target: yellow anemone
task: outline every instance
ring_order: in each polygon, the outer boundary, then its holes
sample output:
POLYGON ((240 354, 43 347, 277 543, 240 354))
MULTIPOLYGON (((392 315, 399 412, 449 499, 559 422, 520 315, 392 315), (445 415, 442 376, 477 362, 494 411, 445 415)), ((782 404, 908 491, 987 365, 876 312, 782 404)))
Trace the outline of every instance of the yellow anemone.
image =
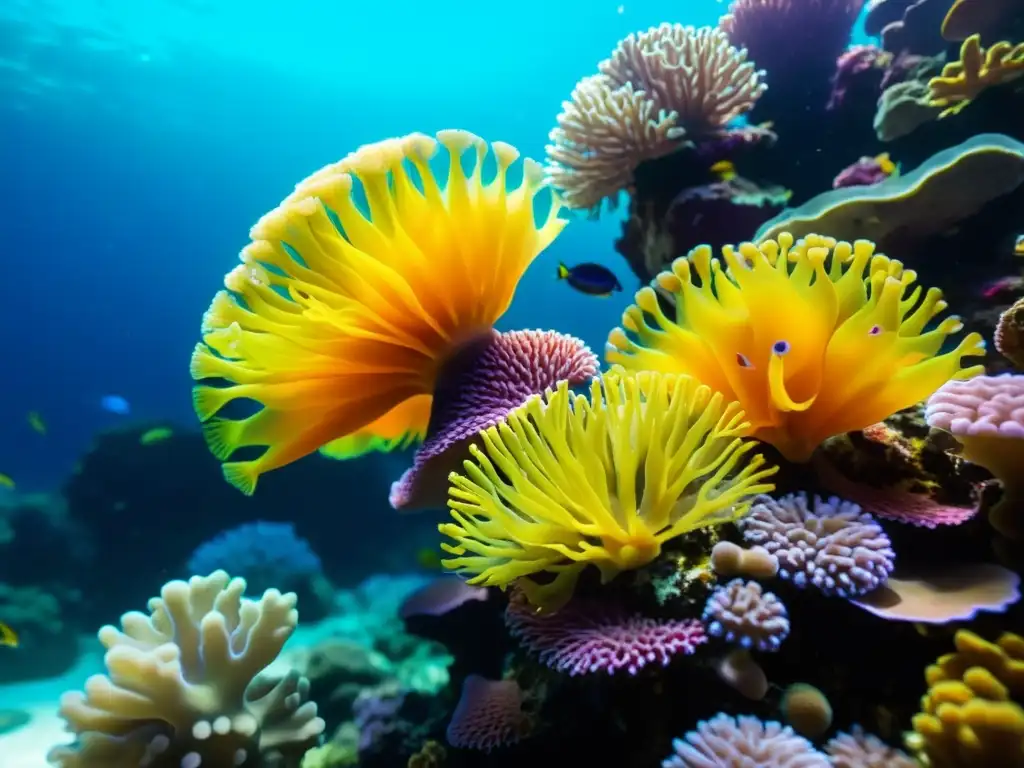
POLYGON ((520 153, 501 141, 490 144, 465 131, 449 130, 432 137, 416 134, 371 144, 312 175, 252 229, 250 243, 203 318, 203 340, 194 351, 190 370, 195 380, 220 379, 228 386, 197 385, 193 401, 210 448, 217 457, 226 461, 240 448, 263 448, 261 456, 225 463, 224 476, 244 492, 252 493, 260 474, 299 459, 331 442, 330 455, 347 456, 417 440, 426 429, 436 374, 441 364, 464 342, 488 331, 509 306, 520 278, 534 258, 559 234, 566 222, 558 217, 560 202, 553 196, 544 219, 538 224, 533 207, 545 181, 539 164, 525 159, 522 184, 513 187, 506 178, 520 153), (219 411, 235 400, 256 401, 262 409, 244 418, 214 418, 219 411), (448 152, 447 178, 442 184, 429 163, 440 145, 448 152), (492 179, 484 181, 485 160, 497 167, 492 179), (464 168, 466 151, 474 155, 471 172, 464 168))
POLYGON ((440 532, 455 541, 441 546, 452 557, 441 562, 446 567, 472 576, 468 583, 504 587, 517 581, 531 601, 546 608, 557 607, 570 597, 580 573, 589 563, 598 568, 605 583, 621 571, 638 568, 656 559, 664 542, 694 530, 736 520, 747 512, 751 497, 774 488, 764 481, 776 471, 760 455, 748 456, 757 443, 743 439, 750 431, 740 406, 689 377, 644 373, 633 376, 607 375, 591 384, 590 398, 572 394, 564 381, 556 391, 533 397, 499 425, 481 432, 482 448, 471 446, 472 459, 464 463, 464 474, 452 473, 449 505, 454 522, 439 525, 440 532), (546 572, 555 576, 544 586, 525 577, 546 572))
POLYGON ((675 319, 666 316, 653 289, 647 286, 636 293, 636 303, 623 314, 623 327, 612 330, 607 347, 607 360, 630 370, 651 370, 690 375, 741 404, 757 438, 774 445, 789 461, 806 461, 821 442, 831 436, 864 428, 923 400, 951 378, 966 378, 982 371, 981 365, 961 369, 963 357, 984 355, 984 342, 978 333, 969 333, 953 350, 938 355, 947 338, 963 328, 956 316, 931 324, 946 307, 939 289, 913 286, 917 273, 876 252, 873 243, 861 240, 852 244, 812 234, 795 244, 791 234, 783 232, 774 240, 723 248, 725 269, 707 246, 698 247, 655 278, 655 286, 675 303, 675 319))

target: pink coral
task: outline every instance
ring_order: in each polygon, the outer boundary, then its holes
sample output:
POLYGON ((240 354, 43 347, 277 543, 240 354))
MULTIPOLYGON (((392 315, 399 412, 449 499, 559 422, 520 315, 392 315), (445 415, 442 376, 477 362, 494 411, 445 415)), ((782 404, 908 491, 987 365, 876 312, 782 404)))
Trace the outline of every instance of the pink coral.
POLYGON ((793 729, 774 721, 765 722, 753 716, 740 716, 734 719, 723 712, 708 720, 699 722, 696 729, 672 743, 675 754, 662 761, 662 768, 798 768, 829 768, 830 764, 826 756, 814 749, 810 742, 795 733, 793 729))
POLYGON ((886 168, 881 157, 868 157, 864 156, 844 169, 833 180, 833 189, 856 186, 866 186, 875 184, 883 181, 891 175, 891 171, 886 168))
POLYGON ((649 663, 659 663, 664 667, 678 654, 690 655, 707 639, 701 622, 694 620, 660 620, 635 615, 629 616, 616 608, 586 600, 574 600, 552 615, 537 614, 526 602, 513 600, 506 611, 506 622, 512 635, 528 650, 538 655, 543 664, 573 676, 601 671, 612 673, 624 669, 633 676, 649 663))
POLYGON ((501 333, 492 332, 467 345, 444 366, 438 378, 426 439, 414 458, 413 466, 391 487, 390 500, 392 507, 401 510, 445 506, 448 474, 468 456, 468 446, 480 431, 501 422, 510 411, 520 406, 532 395, 539 394, 565 380, 574 386, 586 382, 599 371, 599 360, 580 339, 551 331, 527 330, 501 333))
POLYGON ((477 675, 469 675, 464 682, 460 699, 454 711, 446 734, 448 742, 454 747, 478 750, 489 752, 494 749, 515 744, 529 734, 532 724, 530 717, 523 709, 524 699, 522 690, 514 680, 492 681, 477 675))
POLYGON ((860 100, 856 97, 862 94, 873 96, 872 102, 878 98, 880 85, 885 73, 885 66, 892 60, 892 55, 872 45, 856 45, 843 52, 836 61, 836 71, 832 78, 832 90, 827 107, 830 110, 838 109, 851 101, 855 104, 860 100))
POLYGON ((460 578, 453 576, 448 576, 436 579, 412 593, 404 600, 399 609, 399 616, 403 619, 422 615, 439 616, 447 613, 470 601, 485 601, 488 596, 487 588, 470 586, 460 578))
POLYGON ((917 768, 918 762, 902 751, 885 743, 875 736, 867 733, 859 726, 854 726, 850 733, 841 732, 825 745, 825 752, 829 757, 834 768, 917 768))
POLYGON ((774 593, 765 591, 758 582, 735 579, 715 589, 706 602, 703 619, 710 635, 723 638, 728 642, 762 651, 776 651, 789 634, 790 624, 785 606, 774 593))

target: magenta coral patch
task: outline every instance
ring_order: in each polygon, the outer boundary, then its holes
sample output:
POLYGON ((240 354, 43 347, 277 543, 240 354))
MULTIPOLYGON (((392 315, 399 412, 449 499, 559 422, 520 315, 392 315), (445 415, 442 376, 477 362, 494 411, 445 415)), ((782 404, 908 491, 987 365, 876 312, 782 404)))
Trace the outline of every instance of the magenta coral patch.
POLYGON ((512 635, 529 651, 536 654, 545 665, 573 676, 604 671, 608 673, 625 670, 633 676, 648 664, 667 665, 675 655, 690 655, 707 639, 703 625, 697 620, 663 620, 626 614, 619 610, 593 601, 575 600, 551 615, 538 614, 528 605, 512 601, 506 612, 506 622, 512 635))
POLYGON ((564 380, 575 386, 586 382, 599 372, 599 359, 579 338, 551 331, 528 330, 502 333, 493 332, 467 345, 439 373, 426 439, 416 454, 413 465, 391 488, 390 503, 394 509, 413 509, 446 505, 448 473, 461 468, 461 463, 468 455, 469 442, 482 430, 500 423, 510 411, 524 404, 529 397, 540 394, 564 380))
POLYGON ((422 615, 441 616, 472 600, 484 601, 488 598, 487 588, 471 586, 461 579, 453 576, 436 579, 412 593, 404 600, 399 609, 399 616, 403 619, 422 615))
POLYGON ((523 709, 523 692, 514 680, 491 681, 478 675, 469 675, 464 681, 461 696, 446 732, 448 742, 452 747, 488 751, 517 743, 529 733, 531 724, 529 716, 523 709))

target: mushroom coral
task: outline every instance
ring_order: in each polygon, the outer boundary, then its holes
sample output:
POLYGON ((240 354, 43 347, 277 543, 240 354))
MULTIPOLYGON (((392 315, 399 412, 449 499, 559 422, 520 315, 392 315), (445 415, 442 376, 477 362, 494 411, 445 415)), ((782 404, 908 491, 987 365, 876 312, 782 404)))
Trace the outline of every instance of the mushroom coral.
POLYGON ((980 366, 961 369, 962 358, 985 353, 980 334, 968 334, 954 350, 938 354, 948 337, 963 328, 956 316, 931 324, 946 307, 940 290, 913 287, 917 273, 876 251, 871 241, 843 242, 813 234, 797 242, 785 231, 776 239, 723 248, 724 266, 705 245, 678 259, 654 280, 658 289, 675 301, 675 318, 666 315, 652 286, 637 291, 635 304, 625 310, 622 327, 610 332, 606 359, 629 370, 648 370, 688 375, 741 404, 752 426, 752 436, 774 445, 789 461, 805 462, 821 442, 831 436, 865 428, 928 397, 950 378, 970 376, 981 371, 980 366))
POLYGON ((545 181, 540 166, 529 159, 522 164, 522 184, 511 188, 507 176, 520 153, 501 141, 490 144, 466 131, 448 130, 431 137, 417 133, 368 145, 307 178, 275 209, 258 221, 241 256, 242 264, 230 272, 203 319, 202 340, 193 353, 191 371, 194 380, 226 380, 226 387, 203 382, 194 388, 193 401, 211 451, 224 462, 224 477, 245 493, 252 493, 260 474, 295 461, 331 442, 330 453, 345 456, 396 445, 425 434, 438 369, 465 343, 487 332, 510 305, 518 281, 534 258, 559 234, 566 222, 557 216, 561 206, 554 196, 538 224, 534 210, 545 181), (227 405, 249 400, 263 407, 245 418, 216 418, 227 405), (430 162, 440 145, 447 153, 447 178, 442 184, 430 162), (266 448, 259 457, 230 461, 240 448, 266 448), (485 160, 497 167, 492 178, 484 180, 485 160), (475 157, 471 172, 463 168, 467 151, 475 157))
POLYGON ((594 564, 606 583, 621 571, 639 568, 656 559, 666 541, 695 530, 733 521, 745 515, 752 497, 773 486, 765 481, 775 472, 760 455, 748 456, 757 444, 743 439, 750 431, 740 406, 689 377, 643 373, 633 376, 608 375, 591 383, 589 398, 571 393, 566 382, 511 412, 506 421, 481 432, 482 447, 471 445, 472 460, 464 462, 464 474, 452 474, 449 505, 454 522, 439 525, 440 532, 454 541, 440 546, 453 557, 441 561, 444 567, 469 575, 469 584, 505 587, 516 582, 531 603, 544 608, 557 608, 570 597, 582 569, 594 564), (543 585, 525 577, 543 573, 555 575, 543 585))

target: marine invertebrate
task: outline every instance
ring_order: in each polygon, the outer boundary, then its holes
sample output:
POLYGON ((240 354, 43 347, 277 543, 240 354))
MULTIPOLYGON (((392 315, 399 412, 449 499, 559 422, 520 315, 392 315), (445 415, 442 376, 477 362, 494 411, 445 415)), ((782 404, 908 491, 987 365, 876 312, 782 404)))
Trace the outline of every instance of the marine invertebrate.
POLYGON ((514 680, 489 680, 477 675, 469 675, 464 681, 461 695, 446 733, 447 740, 452 746, 489 752, 496 748, 516 743, 528 735, 532 728, 531 718, 523 709, 524 699, 523 692, 514 680))
POLYGON ((789 634, 790 624, 785 606, 773 593, 764 591, 759 583, 737 578, 715 589, 707 600, 702 617, 709 635, 722 638, 728 642, 762 651, 775 651, 789 634))
POLYGON ((745 549, 729 541, 720 541, 713 546, 711 553, 711 565, 716 574, 723 577, 742 576, 755 579, 765 579, 774 577, 778 572, 779 568, 778 559, 762 547, 753 547, 749 549, 745 549))
POLYGON ((907 747, 935 768, 967 768, 971 766, 1004 766, 1019 765, 1024 753, 1024 708, 1020 703, 1024 697, 1024 637, 1006 632, 993 644, 968 630, 959 630, 954 637, 956 651, 941 657, 924 671, 928 689, 921 702, 922 711, 913 718, 913 734, 907 740, 907 747))
POLYGON ((698 247, 656 277, 657 288, 675 300, 675 318, 664 313, 653 287, 642 288, 623 315, 622 326, 609 334, 606 359, 629 370, 649 370, 689 375, 742 404, 755 437, 773 445, 790 461, 806 461, 825 438, 868 426, 927 397, 950 377, 974 374, 979 368, 960 369, 963 357, 983 354, 983 342, 979 334, 970 334, 952 351, 938 354, 947 337, 963 328, 958 318, 948 317, 927 333, 923 331, 945 307, 939 289, 910 289, 917 274, 876 251, 873 244, 862 240, 853 244, 811 234, 798 242, 786 231, 774 238, 722 249, 725 268, 708 247, 698 247))
POLYGON ((855 504, 832 497, 826 500, 816 496, 810 506, 806 494, 800 493, 775 499, 761 496, 752 507, 749 514, 738 523, 747 542, 765 548, 779 560, 779 576, 802 588, 812 585, 824 594, 851 597, 865 594, 884 584, 894 568, 895 556, 889 538, 871 516, 865 513, 855 504))
POLYGON ((623 613, 619 608, 602 603, 578 599, 570 602, 552 614, 539 614, 523 600, 511 600, 506 612, 506 622, 511 634, 529 651, 537 655, 543 664, 572 676, 599 672, 614 673, 623 669, 633 676, 650 663, 667 666, 676 655, 691 655, 701 643, 707 642, 704 627, 696 620, 664 620, 623 613))
POLYGON ((715 670, 721 680, 747 698, 759 701, 765 697, 769 689, 769 682, 763 669, 752 657, 749 650, 745 648, 734 648, 724 657, 715 664, 715 670))
POLYGON ((859 725, 855 725, 849 732, 840 732, 826 743, 824 750, 829 757, 833 768, 917 768, 919 763, 901 750, 887 744, 874 735, 866 733, 859 725))
POLYGON ((454 541, 440 546, 452 556, 441 563, 470 577, 469 584, 504 587, 516 581, 533 602, 553 606, 568 599, 582 570, 592 564, 606 582, 622 571, 642 567, 657 557, 664 542, 695 530, 737 519, 747 511, 747 499, 770 486, 766 481, 774 472, 759 455, 749 455, 756 445, 743 439, 749 431, 740 407, 690 378, 644 372, 635 376, 607 375, 591 383, 589 398, 571 394, 566 382, 510 413, 505 422, 480 432, 482 447, 470 446, 473 459, 464 463, 464 474, 452 474, 449 506, 454 522, 440 524, 439 531, 454 541), (543 572, 554 574, 552 582, 541 585, 525 577, 543 572))
POLYGON ((836 61, 835 70, 831 82, 832 89, 826 109, 831 110, 840 109, 848 105, 854 107, 865 99, 875 100, 886 69, 893 59, 892 54, 881 50, 873 45, 854 45, 843 52, 836 61))
POLYGON ((1005 83, 1024 75, 1024 42, 1015 46, 1005 41, 997 42, 986 49, 981 46, 979 34, 973 34, 962 43, 959 60, 947 63, 939 76, 931 79, 928 84, 930 92, 929 105, 944 109, 939 118, 956 114, 982 93, 985 89, 1005 83))
POLYGON ((72 745, 53 748, 48 758, 62 768, 105 768, 146 765, 154 768, 259 765, 273 757, 296 768, 304 752, 316 742, 325 727, 314 703, 305 701, 309 684, 294 671, 276 683, 257 679, 257 674, 274 660, 297 624, 294 595, 268 590, 258 602, 243 598, 246 583, 219 570, 209 576, 169 582, 150 603, 150 615, 132 611, 121 618, 121 629, 105 625, 97 636, 107 650, 104 660, 108 675, 95 675, 86 682, 85 693, 66 693, 61 700, 60 713, 77 739, 72 745))
POLYGON ((947 568, 941 572, 912 575, 908 574, 902 578, 890 577, 885 585, 867 594, 850 601, 882 619, 931 624, 943 624, 974 619, 982 612, 1002 612, 1020 599, 1020 578, 1016 573, 995 564, 978 563, 947 568))
POLYGON ((994 334, 994 341, 997 351, 1013 364, 1016 369, 1024 369, 1024 298, 1017 301, 1000 315, 994 334))
POLYGON ((832 726, 833 710, 830 702, 823 692, 814 686, 804 683, 795 683, 785 688, 780 705, 784 720, 800 734, 807 737, 816 739, 825 733, 832 726))
POLYGON ((187 568, 190 573, 210 573, 217 570, 223 570, 243 578, 253 594, 258 595, 275 586, 286 589, 302 587, 308 580, 322 574, 321 561, 305 539, 298 537, 292 523, 256 521, 223 532, 196 548, 188 560, 187 568))
POLYGON ((708 768, 712 766, 756 766, 760 768, 830 768, 828 759, 791 728, 774 721, 764 721, 752 716, 741 716, 734 718, 721 712, 709 720, 699 722, 696 729, 673 741, 674 754, 662 761, 662 768, 708 768))
POLYGON ((376 439, 394 442, 424 434, 438 371, 463 343, 488 332, 509 305, 520 277, 536 256, 559 234, 566 222, 557 216, 562 205, 553 197, 538 225, 533 212, 545 182, 540 165, 525 159, 522 184, 510 189, 506 177, 520 153, 506 143, 485 141, 465 131, 448 130, 431 137, 419 133, 368 145, 307 178, 276 208, 257 222, 235 268, 203 317, 203 340, 193 352, 191 371, 194 380, 224 379, 228 386, 196 385, 192 397, 211 451, 225 462, 224 477, 246 493, 252 493, 260 474, 289 463, 335 440, 352 437, 349 450, 363 450, 376 439), (216 417, 232 401, 254 400, 264 407, 245 418, 216 417), (447 177, 442 183, 430 163, 440 145, 447 155, 447 177), (267 448, 257 459, 230 460, 238 448, 267 448), (485 181, 484 166, 489 154, 497 167, 494 177, 485 181), (467 174, 463 156, 469 152, 475 161, 467 174))
POLYGON ((929 398, 926 409, 926 420, 929 426, 950 432, 962 446, 961 456, 985 468, 1001 482, 1003 497, 990 511, 989 520, 993 526, 1006 536, 1015 537, 1024 534, 1024 524, 1020 506, 1024 497, 1024 386, 1024 375, 1004 374, 997 376, 977 376, 969 380, 948 382, 929 398))
POLYGON ((845 187, 870 185, 878 183, 898 172, 898 166, 894 165, 887 153, 873 157, 863 157, 842 170, 833 181, 833 188, 836 189, 845 187))
POLYGON ((412 467, 391 487, 390 502, 395 509, 406 510, 430 506, 445 507, 449 473, 459 468, 468 456, 468 446, 481 430, 499 424, 510 411, 522 405, 532 395, 539 394, 563 381, 572 386, 581 385, 597 374, 600 366, 597 356, 578 338, 550 331, 527 330, 499 333, 493 331, 466 345, 447 362, 437 377, 430 421, 423 445, 417 450, 412 467))
POLYGON ((926 83, 914 78, 888 85, 882 92, 878 100, 873 125, 877 138, 883 142, 889 142, 910 134, 920 126, 938 117, 942 110, 929 104, 930 92, 926 83))
POLYGON ((398 611, 399 617, 403 619, 420 615, 441 616, 470 601, 487 601, 488 591, 484 588, 470 586, 460 579, 453 577, 443 577, 434 580, 409 595, 402 603, 398 611))
POLYGON ((980 134, 934 155, 912 171, 868 187, 852 187, 825 192, 767 222, 756 234, 755 241, 779 237, 785 231, 798 238, 817 232, 828 232, 839 239, 869 239, 882 248, 896 235, 907 241, 919 242, 945 231, 969 219, 990 202, 1017 190, 1024 181, 1024 144, 1003 134, 980 134))
POLYGON ((765 90, 760 74, 746 58, 746 51, 733 47, 723 33, 709 27, 697 28, 674 24, 664 24, 622 39, 610 57, 599 64, 600 74, 581 79, 557 119, 557 126, 549 136, 547 171, 555 186, 559 188, 567 206, 578 209, 596 209, 602 201, 632 187, 634 171, 642 162, 664 156, 682 147, 691 138, 722 131, 729 122, 749 109, 765 90))

